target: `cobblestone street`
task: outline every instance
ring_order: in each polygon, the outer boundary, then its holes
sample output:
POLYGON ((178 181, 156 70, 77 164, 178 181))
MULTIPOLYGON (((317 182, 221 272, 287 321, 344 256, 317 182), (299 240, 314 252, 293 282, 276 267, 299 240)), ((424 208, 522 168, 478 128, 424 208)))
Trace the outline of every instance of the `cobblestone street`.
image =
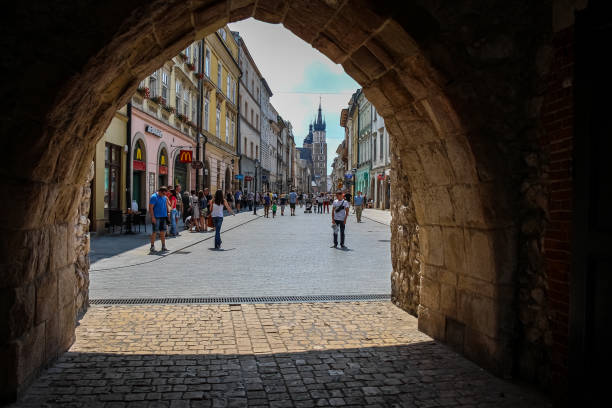
MULTIPOLYGON (((105 236, 92 239, 93 260, 90 275, 90 299, 124 298, 242 296, 337 295, 360 294, 390 294, 390 227, 384 223, 390 216, 388 212, 376 211, 381 220, 365 219, 359 225, 352 214, 347 223, 347 250, 331 249, 332 233, 329 214, 306 214, 298 207, 295 217, 290 217, 288 207, 284 218, 277 214, 276 219, 257 218, 250 213, 242 213, 234 217, 225 217, 222 229, 223 251, 212 251, 214 233, 182 233, 181 237, 168 239, 169 255, 149 254, 148 237, 143 234, 131 237, 117 236, 105 236)), ((162 246, 157 239, 157 250, 162 246)), ((261 208, 257 214, 264 214, 261 208)))
POLYGON ((417 320, 388 302, 243 305, 120 306, 92 307, 81 321, 73 347, 36 380, 17 407, 230 407, 256 406, 265 407, 363 406, 382 407, 532 407, 549 406, 547 401, 529 391, 495 377, 417 330, 417 320))

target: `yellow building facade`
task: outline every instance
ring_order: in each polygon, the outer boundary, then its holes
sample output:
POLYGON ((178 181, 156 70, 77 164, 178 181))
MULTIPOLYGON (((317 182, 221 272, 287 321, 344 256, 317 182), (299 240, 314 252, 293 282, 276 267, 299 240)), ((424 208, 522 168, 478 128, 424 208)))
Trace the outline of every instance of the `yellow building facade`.
POLYGON ((239 167, 237 151, 238 105, 238 83, 240 75, 240 69, 238 63, 238 45, 226 25, 204 39, 204 69, 202 115, 202 134, 206 136, 204 186, 209 187, 212 193, 218 189, 225 191, 234 191, 237 185, 236 175, 239 167))
POLYGON ((90 214, 91 224, 90 228, 94 231, 103 232, 111 211, 121 211, 127 208, 125 189, 126 187, 127 157, 126 149, 128 125, 127 109, 125 106, 117 111, 109 126, 102 137, 96 145, 94 164, 95 173, 92 182, 92 196, 90 214))

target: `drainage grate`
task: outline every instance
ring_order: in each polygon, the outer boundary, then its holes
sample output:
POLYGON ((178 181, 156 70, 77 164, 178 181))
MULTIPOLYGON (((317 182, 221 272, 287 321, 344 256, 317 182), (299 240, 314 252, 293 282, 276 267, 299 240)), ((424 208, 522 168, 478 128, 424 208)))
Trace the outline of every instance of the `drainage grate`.
POLYGON ((363 295, 321 295, 299 296, 281 296, 259 297, 221 297, 199 298, 145 298, 111 299, 90 299, 90 305, 121 305, 164 304, 228 304, 232 305, 243 304, 272 303, 311 303, 334 302, 390 301, 390 295, 380 294, 367 294, 363 295))

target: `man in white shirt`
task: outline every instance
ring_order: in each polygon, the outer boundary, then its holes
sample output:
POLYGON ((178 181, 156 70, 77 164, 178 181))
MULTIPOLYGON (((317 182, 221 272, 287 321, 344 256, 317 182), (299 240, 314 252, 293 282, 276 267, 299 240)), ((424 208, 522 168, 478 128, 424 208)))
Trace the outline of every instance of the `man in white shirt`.
POLYGON ((344 199, 342 191, 338 190, 336 193, 336 198, 333 203, 332 208, 332 227, 334 231, 333 236, 334 243, 333 248, 337 248, 338 242, 338 230, 340 230, 340 244, 342 249, 346 249, 345 242, 345 228, 346 222, 348 215, 348 209, 350 204, 344 199))

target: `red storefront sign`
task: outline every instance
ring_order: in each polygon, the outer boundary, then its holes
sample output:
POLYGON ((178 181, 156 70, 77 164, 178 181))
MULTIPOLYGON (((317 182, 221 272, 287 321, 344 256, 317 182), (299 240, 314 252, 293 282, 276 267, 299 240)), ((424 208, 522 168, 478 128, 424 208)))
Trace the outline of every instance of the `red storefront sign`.
POLYGON ((245 181, 252 181, 253 179, 253 177, 249 176, 245 176, 245 181))
POLYGON ((380 174, 376 177, 378 177, 378 180, 384 180, 385 176, 382 174, 380 174))
POLYGON ((146 169, 146 163, 142 161, 137 160, 133 160, 133 166, 132 166, 134 171, 145 171, 146 169))
POLYGON ((179 158, 181 163, 191 163, 193 160, 192 155, 192 151, 190 150, 180 150, 180 154, 179 158))
POLYGON ((167 175, 168 173, 168 167, 166 166, 159 166, 159 174, 162 175, 167 175))

